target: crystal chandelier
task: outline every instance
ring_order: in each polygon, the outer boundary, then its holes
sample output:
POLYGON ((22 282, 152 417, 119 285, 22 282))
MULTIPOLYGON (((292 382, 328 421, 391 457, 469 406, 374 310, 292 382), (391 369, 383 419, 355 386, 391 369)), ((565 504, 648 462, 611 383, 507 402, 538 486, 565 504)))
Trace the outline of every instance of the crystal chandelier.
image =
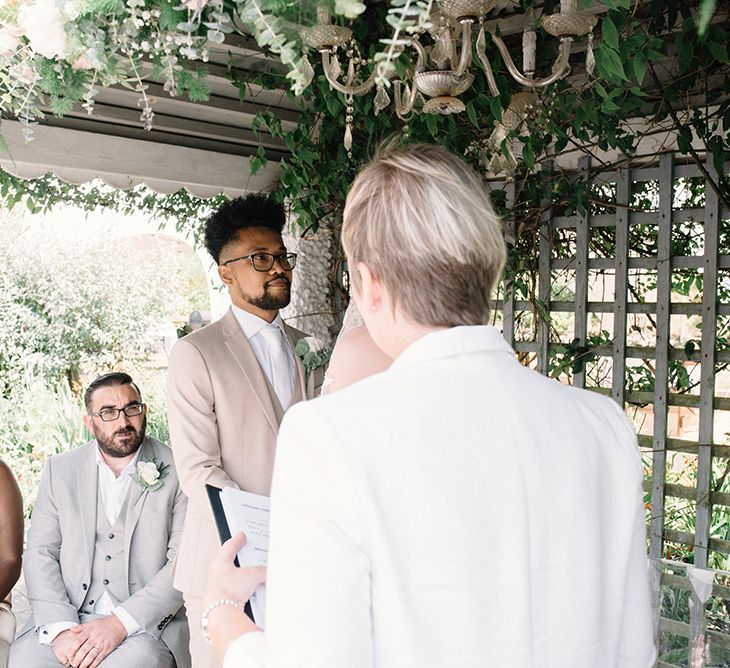
MULTIPOLYGON (((395 46, 394 59, 407 50, 413 51, 412 66, 410 76, 399 78, 394 70, 385 78, 378 71, 377 63, 384 57, 379 54, 373 61, 364 58, 348 27, 332 24, 328 9, 321 3, 317 8, 317 24, 301 31, 302 41, 319 52, 323 69, 330 87, 346 96, 346 126, 344 143, 349 152, 352 144, 353 97, 365 94, 375 88, 374 108, 376 115, 391 103, 387 90, 392 79, 393 100, 397 116, 404 120, 412 112, 450 114, 465 111, 465 104, 457 97, 469 89, 475 78, 471 71, 473 50, 485 74, 491 96, 500 96, 487 50, 485 17, 496 5, 498 0, 434 0, 428 21, 421 30, 412 28, 404 38, 385 41, 395 46), (424 46, 420 39, 427 32, 432 46, 424 46), (344 71, 339 56, 344 51, 346 65, 344 71), (421 107, 416 104, 419 92, 424 101, 421 107)), ((586 70, 591 73, 595 63, 592 50, 593 32, 597 19, 577 10, 577 0, 561 0, 560 13, 541 16, 539 22, 545 32, 559 40, 558 52, 550 73, 543 78, 536 78, 537 21, 531 9, 524 16, 522 43, 522 70, 516 65, 504 41, 493 29, 489 30, 492 42, 499 52, 509 74, 526 90, 512 96, 512 101, 489 141, 501 141, 509 131, 517 128, 526 116, 536 97, 534 93, 563 77, 570 71, 569 60, 573 40, 588 35, 586 70)))

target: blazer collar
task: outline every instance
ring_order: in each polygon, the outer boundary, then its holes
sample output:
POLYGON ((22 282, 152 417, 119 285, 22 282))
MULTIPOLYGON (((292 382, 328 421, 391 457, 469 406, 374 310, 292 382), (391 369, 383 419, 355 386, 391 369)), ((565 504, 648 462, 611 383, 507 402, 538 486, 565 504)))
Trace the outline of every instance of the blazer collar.
MULTIPOLYGON (((133 481, 129 490, 126 506, 124 528, 125 534, 125 551, 126 559, 129 560, 131 540, 142 511, 145 502, 150 492, 147 488, 133 481)), ((153 443, 149 437, 145 437, 140 447, 137 463, 154 461, 155 457, 153 443)), ((124 573, 129 573, 128 563, 124 573)), ((163 485, 167 482, 163 480, 163 485)))
POLYGON ((302 362, 299 356, 296 352, 296 345, 299 339, 303 338, 302 333, 284 323, 284 331, 290 342, 294 356, 296 368, 296 382, 298 386, 294 388, 292 404, 300 400, 313 398, 313 378, 307 379, 306 372, 302 362))
POLYGON ((497 328, 490 326, 459 326, 430 333, 418 339, 409 345, 394 361, 390 368, 397 368, 420 362, 476 352, 497 352, 506 353, 513 356, 514 352, 497 328))
POLYGON ((283 411, 274 392, 261 367, 248 339, 242 330, 231 308, 225 314, 220 320, 221 326, 226 346, 236 361, 255 398, 275 433, 278 432, 278 427, 283 416, 283 411))
POLYGON ((85 551, 88 561, 89 573, 92 566, 96 537, 97 509, 98 503, 98 472, 96 450, 98 446, 95 440, 81 447, 87 448, 82 464, 76 470, 76 486, 78 505, 80 515, 85 551))

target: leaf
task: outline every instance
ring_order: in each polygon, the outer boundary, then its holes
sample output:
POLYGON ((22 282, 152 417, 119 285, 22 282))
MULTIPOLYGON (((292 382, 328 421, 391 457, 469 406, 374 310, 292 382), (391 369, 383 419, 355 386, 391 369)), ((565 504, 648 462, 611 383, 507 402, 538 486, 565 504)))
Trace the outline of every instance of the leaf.
POLYGON ((716 0, 700 0, 699 12, 698 35, 701 38, 705 37, 712 17, 715 11, 716 5, 716 0))
POLYGON ((690 340, 685 343, 684 350, 685 354, 688 360, 691 359, 696 349, 696 345, 695 341, 690 340))
POLYGON ((605 44, 601 44, 595 51, 596 65, 599 72, 602 76, 615 82, 625 81, 629 81, 625 74, 623 64, 619 55, 616 51, 612 49, 605 44))
POLYGON ((535 170, 535 157, 534 152, 532 148, 528 143, 523 148, 522 156, 525 163, 530 170, 535 170))
POLYGON ((502 106, 499 96, 490 98, 490 109, 496 121, 501 122, 502 120, 502 106))
POLYGON ((675 41, 675 45, 678 53, 677 65, 677 69, 680 74, 685 72, 689 67, 694 56, 694 47, 691 41, 684 39, 682 35, 678 35, 675 41))
POLYGON ((640 85, 642 84, 646 74, 646 58, 643 53, 638 53, 634 58, 632 64, 634 76, 639 84, 640 85))
POLYGON ((730 64, 730 58, 728 58, 727 46, 725 42, 713 41, 707 41, 707 48, 715 59, 724 64, 730 64))
POLYGON ((606 16, 602 21, 601 25, 602 27, 602 34, 603 42, 609 46, 615 51, 619 51, 619 36, 618 31, 613 21, 610 16, 606 16))
POLYGON ((472 99, 466 106, 467 115, 474 126, 478 129, 480 128, 477 115, 474 103, 472 99))
POLYGON ((431 136, 435 138, 437 133, 437 121, 435 115, 431 114, 425 114, 425 119, 426 125, 431 136))

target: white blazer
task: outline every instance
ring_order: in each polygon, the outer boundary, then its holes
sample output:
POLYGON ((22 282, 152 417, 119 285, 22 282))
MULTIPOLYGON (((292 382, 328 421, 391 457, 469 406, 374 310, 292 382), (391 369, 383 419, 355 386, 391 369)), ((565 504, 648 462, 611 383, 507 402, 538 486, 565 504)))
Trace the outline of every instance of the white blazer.
POLYGON ((486 327, 457 327, 427 335, 408 347, 387 371, 329 396, 292 407, 281 426, 274 472, 266 633, 247 634, 232 644, 224 665, 311 668, 489 668, 649 668, 655 661, 647 569, 640 461, 634 431, 618 406, 605 397, 560 384, 520 365, 497 329, 486 327))

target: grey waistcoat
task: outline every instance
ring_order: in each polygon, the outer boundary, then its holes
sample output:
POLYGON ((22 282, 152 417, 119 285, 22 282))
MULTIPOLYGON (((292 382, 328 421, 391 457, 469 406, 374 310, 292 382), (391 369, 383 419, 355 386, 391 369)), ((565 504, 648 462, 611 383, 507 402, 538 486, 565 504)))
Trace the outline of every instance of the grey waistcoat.
POLYGON ((110 526, 105 515, 100 492, 97 496, 97 511, 96 536, 90 583, 87 593, 81 608, 81 613, 92 613, 95 605, 106 589, 115 606, 127 599, 129 594, 126 574, 124 553, 125 537, 125 519, 128 501, 128 495, 113 526, 110 526))

